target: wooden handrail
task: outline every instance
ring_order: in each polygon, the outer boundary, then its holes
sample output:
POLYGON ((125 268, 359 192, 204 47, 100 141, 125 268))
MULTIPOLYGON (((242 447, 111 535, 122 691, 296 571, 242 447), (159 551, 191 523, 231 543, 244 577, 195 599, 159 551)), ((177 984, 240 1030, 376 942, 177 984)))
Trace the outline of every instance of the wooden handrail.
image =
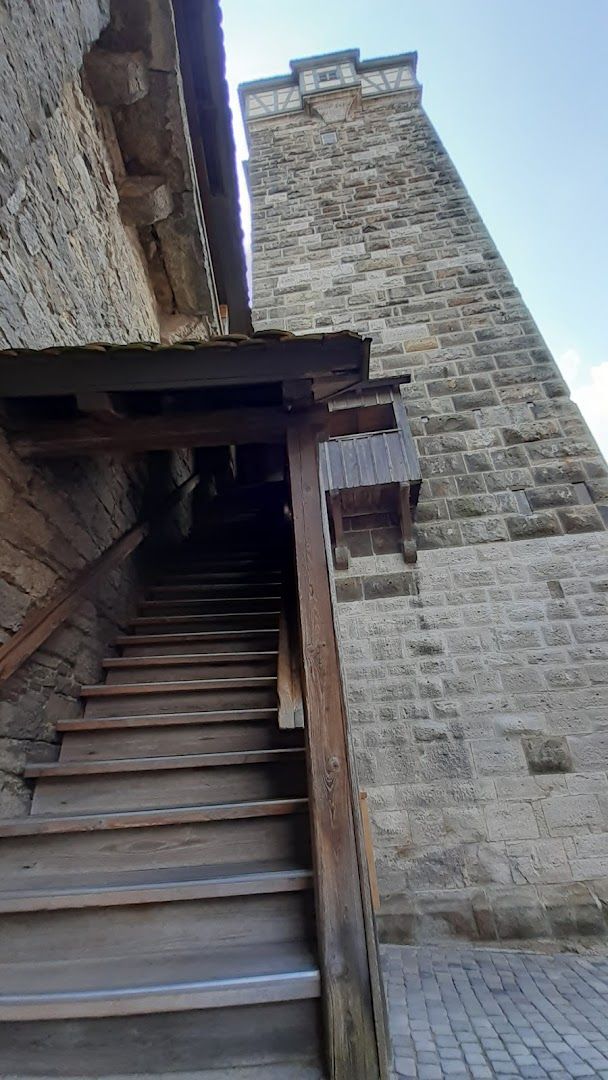
POLYGON ((309 802, 319 948, 328 1076, 332 1080, 383 1080, 389 1072, 383 1030, 382 1009, 375 1006, 380 993, 373 927, 368 924, 373 919, 364 852, 359 850, 360 808, 358 793, 353 803, 352 771, 347 722, 333 616, 323 522, 323 505, 319 474, 318 433, 310 419, 303 415, 294 419, 288 431, 288 462, 291 491, 304 701, 309 802))
POLYGON ((0 686, 4 684, 19 668, 77 608, 87 590, 101 575, 110 571, 120 564, 135 550, 148 534, 151 526, 158 516, 187 495, 198 485, 200 478, 196 473, 173 491, 163 503, 162 508, 150 515, 149 519, 138 524, 127 531, 96 559, 80 571, 67 585, 63 585, 43 606, 28 613, 22 625, 0 649, 0 686))

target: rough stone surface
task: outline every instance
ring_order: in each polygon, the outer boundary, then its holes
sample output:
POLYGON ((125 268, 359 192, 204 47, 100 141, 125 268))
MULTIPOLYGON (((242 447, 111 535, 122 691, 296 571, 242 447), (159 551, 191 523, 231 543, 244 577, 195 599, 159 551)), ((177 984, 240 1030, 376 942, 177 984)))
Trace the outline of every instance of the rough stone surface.
MULTIPOLYGON (((608 665, 608 543, 604 533, 542 540, 533 540, 421 552, 407 594, 369 600, 359 591, 342 591, 338 610, 344 667, 361 784, 368 791, 375 833, 377 866, 383 901, 380 924, 385 940, 423 940, 452 933, 484 938, 529 936, 530 925, 540 933, 561 933, 561 923, 549 914, 543 886, 560 884, 566 904, 569 890, 582 883, 589 904, 602 906, 598 891, 608 873, 608 665), (553 599, 557 579, 567 600, 553 599)), ((399 556, 358 558, 359 580, 395 579, 399 556)), ((352 585, 347 571, 336 579, 352 585)))
MULTIPOLYGON (((0 172, 0 347, 31 347, 159 339, 157 303, 136 231, 125 227, 119 211, 116 177, 123 165, 112 138, 110 115, 95 104, 81 76, 84 57, 109 23, 109 0, 69 0, 65 2, 13 0, 0 13, 0 147, 11 152, 2 157, 0 172)), ((19 629, 27 612, 104 550, 141 516, 146 490, 161 491, 172 479, 178 482, 190 471, 189 456, 167 455, 151 460, 75 460, 38 466, 19 460, 0 431, 0 644, 19 629)), ((0 814, 26 812, 30 793, 21 777, 25 759, 56 757, 56 720, 79 713, 79 685, 99 678, 101 660, 117 630, 133 610, 139 563, 135 556, 99 584, 70 619, 0 688, 0 814)), ((188 526, 180 510, 173 524, 182 531, 188 526)))
POLYGON ((256 327, 284 327, 296 332, 352 329, 372 338, 372 375, 412 373, 412 385, 403 390, 422 462, 423 483, 417 529, 418 547, 431 548, 603 529, 602 519, 592 504, 606 502, 608 470, 551 356, 463 184, 414 93, 386 94, 361 100, 354 90, 330 95, 332 102, 348 99, 348 107, 324 120, 323 93, 311 97, 306 110, 249 121, 250 179, 253 213, 253 280, 254 320, 256 327), (322 141, 328 131, 335 133, 335 142, 322 141))
POLYGON ((608 1080, 608 962, 605 956, 544 955, 522 951, 460 948, 452 945, 444 948, 385 946, 382 951, 394 1060, 393 1080, 445 1080, 454 1076, 485 1080, 504 1076, 545 1080, 567 1080, 574 1077, 594 1077, 608 1080))
POLYGON ((398 522, 388 514, 346 521, 352 557, 349 572, 336 572, 340 638, 361 785, 370 795, 382 905, 379 924, 385 941, 421 941, 452 935, 479 939, 561 935, 578 920, 591 932, 603 931, 605 877, 608 873, 608 670, 608 538, 598 508, 608 493, 607 469, 500 255, 413 91, 364 97, 356 88, 308 97, 305 109, 249 121, 255 324, 299 331, 353 329, 371 337, 373 374, 412 373, 412 384, 403 391, 420 457, 423 478, 416 528, 419 561, 411 571, 398 554, 398 522))
POLYGON ((108 4, 100 0, 72 0, 58 18, 58 6, 48 1, 33 6, 20 0, 10 4, 11 16, 0 22, 1 53, 0 145, 12 148, 3 165, 0 186, 0 346, 44 347, 53 344, 74 344, 98 340, 121 341, 158 339, 156 305, 135 230, 126 230, 120 216, 112 165, 99 111, 84 91, 79 77, 84 54, 100 33, 108 16, 108 4))
MULTIPOLYGON (((61 462, 37 468, 16 458, 0 435, 0 644, 9 639, 32 606, 42 606, 54 589, 73 578, 76 572, 102 552, 146 512, 142 502, 144 489, 150 485, 149 467, 144 457, 129 462, 108 459, 61 462)), ((114 637, 134 613, 139 581, 140 557, 137 553, 97 584, 83 600, 74 616, 64 623, 0 689, 0 816, 27 812, 31 792, 21 777, 26 760, 48 760, 57 757, 56 721, 80 714, 79 687, 100 680, 102 657, 108 653, 114 637)), ((152 476, 157 497, 165 486, 181 482, 191 471, 189 455, 165 455, 152 476)), ((182 509, 166 526, 177 534, 187 531, 188 522, 182 509)))

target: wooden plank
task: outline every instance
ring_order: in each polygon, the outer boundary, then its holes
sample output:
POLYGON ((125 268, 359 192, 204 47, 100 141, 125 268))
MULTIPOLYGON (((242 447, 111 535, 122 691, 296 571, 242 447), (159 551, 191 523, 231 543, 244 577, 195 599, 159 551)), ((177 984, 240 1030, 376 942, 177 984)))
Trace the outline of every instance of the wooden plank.
POLYGON ((295 555, 301 638, 303 684, 306 713, 306 740, 317 913, 317 925, 322 976, 327 1056, 330 1080, 378 1080, 380 1069, 372 1000, 361 889, 351 801, 345 715, 333 619, 328 570, 325 551, 317 440, 313 425, 304 418, 294 420, 288 432, 288 456, 295 543, 295 555))
POLYGON ((51 635, 76 609, 82 601, 83 593, 97 581, 101 574, 111 571, 129 556, 147 535, 149 528, 147 524, 142 524, 130 530, 97 559, 83 570, 44 605, 27 616, 19 630, 0 648, 0 685, 6 681, 51 635))
POLYGON ((252 676, 244 678, 235 678, 204 680, 187 680, 176 682, 154 682, 111 684, 107 683, 81 687, 81 696, 87 699, 112 698, 126 695, 133 696, 162 694, 173 693, 177 694, 211 690, 242 689, 261 687, 273 687, 276 683, 276 676, 252 676))
POLYGON ((279 624, 279 644, 277 673, 278 715, 279 728, 285 729, 302 728, 304 724, 302 693, 299 671, 292 642, 285 608, 282 609, 279 624))
POLYGON ((287 864, 253 863, 233 866, 158 868, 145 871, 117 872, 104 875, 103 880, 86 875, 71 885, 60 879, 45 879, 28 888, 0 890, 0 914, 21 912, 61 910, 73 908, 119 906, 250 895, 305 891, 313 886, 312 870, 287 864))
POLYGON ((27 765, 23 776, 28 778, 39 777, 50 778, 77 777, 88 775, 133 772, 148 772, 162 770, 199 769, 203 768, 261 764, 280 764, 282 760, 299 757, 303 752, 303 748, 294 747, 262 750, 252 750, 152 757, 87 760, 75 760, 27 765))
POLYGON ((168 413, 152 416, 127 417, 103 422, 92 419, 56 422, 29 429, 27 436, 14 438, 13 447, 21 457, 55 457, 125 453, 138 453, 161 449, 192 448, 219 446, 234 444, 283 443, 285 438, 287 415, 281 408, 257 408, 227 409, 196 413, 168 413))
POLYGON ((314 340, 305 337, 276 342, 254 341, 238 346, 222 343, 190 348, 179 347, 158 349, 132 348, 99 350, 75 349, 39 352, 22 350, 16 355, 0 354, 0 397, 60 396, 90 392, 158 390, 202 387, 252 385, 298 379, 316 379, 339 372, 336 378, 341 390, 365 375, 369 359, 369 340, 346 334, 334 339, 314 340))
POLYGON ((160 727, 189 725, 239 723, 246 721, 259 721, 276 720, 277 708, 255 708, 188 712, 141 714, 112 717, 77 717, 58 721, 56 726, 59 732, 74 731, 101 731, 137 727, 160 727))
POLYGON ((380 896, 378 886, 376 870, 375 859, 367 793, 366 791, 360 791, 360 802, 363 834, 368 870, 373 910, 376 914, 380 909, 380 896))
POLYGON ((0 820, 0 837, 7 837, 63 833, 86 832, 163 826, 186 823, 208 822, 291 814, 305 812, 308 800, 304 798, 283 799, 187 806, 155 809, 72 815, 67 814, 17 818, 0 820))
POLYGON ((301 999, 319 996, 319 973, 313 958, 304 945, 281 942, 271 949, 266 945, 208 950, 191 950, 185 954, 160 956, 156 953, 119 957, 99 957, 78 962, 54 961, 0 965, 0 1021, 49 1020, 87 1016, 113 1016, 224 1007, 301 999))

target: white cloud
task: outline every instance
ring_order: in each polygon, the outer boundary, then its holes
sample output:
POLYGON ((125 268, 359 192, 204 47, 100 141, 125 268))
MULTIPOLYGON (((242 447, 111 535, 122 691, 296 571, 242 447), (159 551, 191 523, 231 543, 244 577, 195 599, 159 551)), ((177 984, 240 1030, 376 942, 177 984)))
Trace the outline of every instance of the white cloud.
POLYGON ((558 359, 559 367, 571 390, 572 399, 577 403, 604 455, 608 459, 608 360, 585 369, 580 354, 574 349, 567 349, 558 359))

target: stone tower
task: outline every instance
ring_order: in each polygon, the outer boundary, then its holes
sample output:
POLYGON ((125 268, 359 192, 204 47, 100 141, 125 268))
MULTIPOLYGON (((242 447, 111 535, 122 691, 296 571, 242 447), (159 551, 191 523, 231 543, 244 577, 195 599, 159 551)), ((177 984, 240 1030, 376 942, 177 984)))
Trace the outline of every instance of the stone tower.
POLYGON ((407 568, 398 553, 398 534, 390 518, 372 514, 350 522, 351 565, 337 574, 341 639, 361 778, 371 798, 382 903, 380 926, 386 940, 422 940, 448 933, 483 938, 603 933, 608 887, 608 546, 606 506, 608 469, 468 193, 422 108, 414 53, 361 62, 356 49, 292 62, 291 74, 247 84, 240 89, 250 145, 249 175, 253 208, 254 320, 256 328, 281 327, 297 332, 351 329, 372 338, 372 375, 412 374, 403 392, 424 476, 416 524, 418 562, 407 568))

